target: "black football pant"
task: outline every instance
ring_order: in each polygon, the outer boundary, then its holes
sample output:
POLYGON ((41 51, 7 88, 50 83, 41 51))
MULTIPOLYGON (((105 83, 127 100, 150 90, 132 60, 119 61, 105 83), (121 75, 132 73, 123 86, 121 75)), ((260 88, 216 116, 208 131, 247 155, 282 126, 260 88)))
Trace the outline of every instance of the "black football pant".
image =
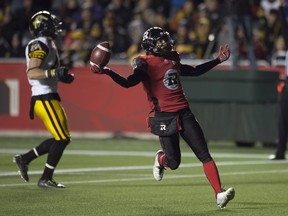
MULTIPOLYGON (((165 162, 169 167, 169 168, 173 170, 178 168, 181 162, 180 139, 180 135, 185 141, 192 150, 198 159, 203 163, 208 162, 213 160, 209 152, 207 144, 202 130, 200 126, 195 117, 189 108, 185 108, 178 112, 180 121, 182 126, 182 130, 180 132, 168 137, 159 137, 160 143, 165 154, 165 162)), ((159 117, 161 115, 169 115, 169 113, 158 113, 159 117)))

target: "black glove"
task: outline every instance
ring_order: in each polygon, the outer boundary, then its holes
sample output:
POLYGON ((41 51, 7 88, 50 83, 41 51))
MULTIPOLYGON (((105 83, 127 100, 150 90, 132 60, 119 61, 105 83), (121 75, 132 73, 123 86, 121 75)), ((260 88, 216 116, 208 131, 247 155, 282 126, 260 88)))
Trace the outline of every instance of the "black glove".
POLYGON ((69 68, 65 67, 61 66, 63 67, 61 67, 54 69, 49 70, 46 72, 45 70, 46 76, 46 77, 50 78, 51 77, 57 77, 57 81, 58 80, 64 83, 72 83, 74 80, 74 74, 70 74, 69 72, 69 68))
POLYGON ((57 79, 61 81, 62 78, 67 76, 69 72, 69 69, 66 67, 62 67, 64 66, 57 68, 55 70, 55 74, 57 77, 57 79))
POLYGON ((74 74, 70 74, 69 71, 70 70, 66 67, 60 67, 56 69, 55 68, 55 73, 57 77, 58 80, 64 83, 68 83, 69 84, 73 82, 74 80, 74 74))
POLYGON ((60 78, 58 80, 64 83, 70 84, 71 83, 74 81, 74 74, 69 74, 71 73, 67 74, 66 76, 63 76, 60 78))

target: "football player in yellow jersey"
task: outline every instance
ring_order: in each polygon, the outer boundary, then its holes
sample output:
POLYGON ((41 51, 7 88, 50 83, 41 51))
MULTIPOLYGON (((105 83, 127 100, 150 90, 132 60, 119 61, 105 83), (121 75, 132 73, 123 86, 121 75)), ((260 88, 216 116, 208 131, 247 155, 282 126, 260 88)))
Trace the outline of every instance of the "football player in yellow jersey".
POLYGON ((34 120, 34 114, 39 117, 53 137, 45 140, 37 146, 26 153, 17 155, 13 158, 18 167, 21 177, 27 182, 29 181, 28 170, 28 166, 31 161, 44 154, 48 154, 47 159, 43 173, 38 182, 38 187, 51 188, 64 188, 64 185, 57 183, 53 178, 54 171, 63 154, 64 150, 71 140, 66 114, 60 102, 60 97, 57 88, 58 81, 70 84, 74 79, 74 75, 69 73, 69 69, 65 67, 60 67, 59 55, 57 49, 53 40, 56 38, 61 31, 61 23, 54 15, 47 11, 40 11, 33 15, 30 21, 29 26, 30 32, 34 38, 28 44, 25 51, 27 66, 26 72, 32 92, 30 112, 30 118, 34 120))

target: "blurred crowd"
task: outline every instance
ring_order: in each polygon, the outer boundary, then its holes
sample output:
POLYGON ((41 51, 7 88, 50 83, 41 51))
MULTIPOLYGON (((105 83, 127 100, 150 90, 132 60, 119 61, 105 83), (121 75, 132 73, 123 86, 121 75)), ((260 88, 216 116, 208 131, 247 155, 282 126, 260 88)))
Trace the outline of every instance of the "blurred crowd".
MULTIPOLYGON (((159 26, 170 32, 176 42, 176 50, 181 54, 182 58, 197 59, 210 59, 222 44, 228 43, 229 28, 227 24, 227 19, 231 14, 231 8, 226 7, 235 0, 44 0, 1 0, 0 5, 0 58, 23 58, 25 46, 31 38, 28 27, 29 20, 34 13, 40 10, 47 10, 59 17, 63 24, 63 35, 56 40, 63 64, 73 67, 88 65, 90 52, 100 41, 109 41, 114 58, 130 60, 136 55, 142 52, 141 43, 143 33, 148 27, 159 26)), ((285 57, 285 47, 278 18, 278 0, 238 0, 247 14, 251 19, 251 27, 252 35, 250 36, 256 60, 262 60, 272 65, 275 60, 285 57), (244 2, 250 5, 244 7, 244 2)), ((245 39, 248 30, 240 24, 237 28, 235 44, 240 59, 247 59, 250 44, 245 39)), ((242 8, 236 9, 236 13, 241 12, 242 8)))

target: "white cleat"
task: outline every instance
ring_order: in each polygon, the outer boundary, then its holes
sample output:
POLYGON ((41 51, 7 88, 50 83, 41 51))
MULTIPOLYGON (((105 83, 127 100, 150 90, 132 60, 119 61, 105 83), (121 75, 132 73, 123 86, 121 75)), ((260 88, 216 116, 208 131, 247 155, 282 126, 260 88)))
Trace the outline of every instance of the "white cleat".
POLYGON ((234 198, 235 194, 235 192, 234 188, 230 188, 226 190, 224 190, 221 192, 217 194, 217 205, 220 209, 224 209, 228 203, 230 201, 234 198))
POLYGON ((156 154, 155 160, 153 168, 153 171, 154 179, 158 181, 162 180, 165 168, 163 167, 165 166, 160 165, 158 159, 159 154, 163 154, 165 153, 161 150, 159 150, 156 154))
POLYGON ((272 155, 271 155, 267 158, 270 160, 285 160, 285 156, 278 156, 274 154, 272 155))

